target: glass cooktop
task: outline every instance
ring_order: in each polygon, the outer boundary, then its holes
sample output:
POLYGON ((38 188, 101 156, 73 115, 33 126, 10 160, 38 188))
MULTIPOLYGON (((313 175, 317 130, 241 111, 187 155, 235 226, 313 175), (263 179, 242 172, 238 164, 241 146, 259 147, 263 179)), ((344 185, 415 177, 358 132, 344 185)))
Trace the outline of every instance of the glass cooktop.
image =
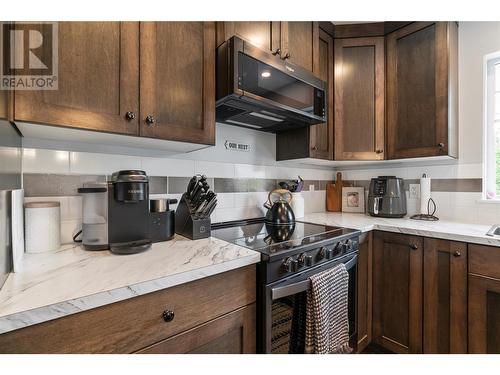
POLYGON ((263 218, 253 219, 216 224, 212 225, 211 232, 212 236, 265 254, 272 255, 282 251, 295 249, 297 247, 311 244, 325 240, 332 239, 356 232, 356 230, 346 228, 300 222, 288 225, 274 225, 266 224, 263 218))

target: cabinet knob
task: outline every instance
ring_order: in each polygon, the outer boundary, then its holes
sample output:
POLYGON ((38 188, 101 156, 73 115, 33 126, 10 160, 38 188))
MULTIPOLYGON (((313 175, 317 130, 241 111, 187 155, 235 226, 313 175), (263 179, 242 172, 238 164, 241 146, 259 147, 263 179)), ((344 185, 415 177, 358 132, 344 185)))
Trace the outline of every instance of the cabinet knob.
POLYGON ((445 144, 441 142, 438 144, 439 149, 440 148, 444 148, 445 146, 445 144))
POLYGON ((127 113, 126 111, 125 118, 130 121, 135 119, 135 113, 130 111, 128 111, 127 113))
POLYGON ((381 154, 385 151, 378 149, 380 150, 376 150, 376 154, 381 154))
POLYGON ((417 250, 418 248, 418 246, 416 244, 412 243, 408 246, 413 250, 417 250))
POLYGON ((312 146, 311 149, 312 151, 316 151, 317 150, 317 146, 312 146))
POLYGON ((276 48, 276 50, 272 52, 273 53, 271 54, 275 56, 280 54, 281 53, 281 49, 280 48, 276 48))
POLYGON ((282 58, 282 60, 286 60, 290 58, 291 57, 290 53, 287 52, 282 58))
POLYGON ((146 119, 145 120, 148 125, 152 126, 156 121, 156 120, 153 115, 147 115, 146 119))
POLYGON ((455 257, 460 257, 461 256, 461 252, 458 250, 454 252, 453 255, 455 257))
POLYGON ((170 322, 174 319, 175 315, 173 311, 169 310, 165 310, 162 315, 163 318, 165 322, 170 322))

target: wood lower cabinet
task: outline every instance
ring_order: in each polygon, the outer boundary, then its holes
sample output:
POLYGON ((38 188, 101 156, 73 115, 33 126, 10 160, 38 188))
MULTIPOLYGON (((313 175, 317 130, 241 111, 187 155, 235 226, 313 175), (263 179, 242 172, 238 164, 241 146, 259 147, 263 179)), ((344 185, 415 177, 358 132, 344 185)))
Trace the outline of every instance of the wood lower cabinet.
POLYGON ((385 96, 385 70, 384 37, 373 37, 370 38, 335 39, 335 160, 384 160, 385 96))
POLYGON ((143 354, 179 354, 183 353, 198 354, 247 354, 255 353, 256 349, 255 324, 256 310, 255 303, 235 311, 175 336, 155 344, 137 352, 143 354))
POLYGON ((454 354, 467 353, 467 244, 458 242, 429 238, 424 238, 424 254, 423 325, 423 353, 454 354))
POLYGON ((58 64, 58 89, 39 91, 15 91, 15 120, 115 133, 133 135, 139 135, 139 22, 58 22, 59 59, 58 64))
POLYGON ((422 353, 422 289, 423 267, 423 241, 421 237, 376 231, 374 235, 373 258, 373 336, 374 342, 396 353, 422 353))
POLYGON ((131 353, 147 348, 146 351, 177 352, 201 351, 208 352, 229 350, 229 346, 236 345, 233 350, 251 352, 255 350, 255 322, 253 318, 255 310, 256 293, 255 288, 255 265, 242 268, 205 278, 185 284, 119 302, 0 335, 0 353, 131 353), (171 319, 165 319, 163 314, 168 311, 171 319))
POLYGON ((387 64, 386 68, 387 80, 387 158, 392 159, 448 155, 458 157, 458 25, 454 22, 416 22, 387 35, 386 42, 387 64))
POLYGON ((147 137, 206 144, 215 144, 215 22, 142 22, 141 27, 140 40, 141 44, 140 67, 141 76, 140 85, 140 134, 147 137))
POLYGON ((357 343, 357 352, 361 353, 372 340, 372 261, 373 253, 372 249, 373 243, 373 234, 371 232, 366 234, 361 234, 359 247, 357 269, 357 313, 356 315, 358 340, 357 343))
POLYGON ((491 353, 500 354, 500 252, 498 248, 478 245, 469 245, 468 308, 468 345, 469 353, 475 353, 480 354, 491 353))

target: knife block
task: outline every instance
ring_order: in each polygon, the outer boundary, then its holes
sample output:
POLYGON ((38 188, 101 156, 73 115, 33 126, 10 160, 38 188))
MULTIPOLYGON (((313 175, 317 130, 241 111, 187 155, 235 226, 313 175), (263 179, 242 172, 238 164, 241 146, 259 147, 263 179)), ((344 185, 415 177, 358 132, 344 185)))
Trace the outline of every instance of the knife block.
POLYGON ((200 219, 195 217, 191 209, 191 203, 184 192, 176 209, 175 226, 175 232, 178 234, 193 240, 201 239, 210 237, 211 233, 211 219, 209 218, 200 219))

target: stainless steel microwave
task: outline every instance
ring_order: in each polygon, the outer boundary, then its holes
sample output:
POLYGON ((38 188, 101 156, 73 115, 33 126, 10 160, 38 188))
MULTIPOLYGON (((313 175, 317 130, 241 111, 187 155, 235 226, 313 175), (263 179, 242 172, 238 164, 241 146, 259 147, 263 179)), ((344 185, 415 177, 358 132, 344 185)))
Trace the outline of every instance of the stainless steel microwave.
POLYGON ((270 132, 277 132, 290 129, 325 123, 327 118, 326 99, 326 83, 318 78, 310 72, 279 57, 258 48, 240 37, 234 36, 217 48, 217 82, 216 121, 222 123, 270 132))

